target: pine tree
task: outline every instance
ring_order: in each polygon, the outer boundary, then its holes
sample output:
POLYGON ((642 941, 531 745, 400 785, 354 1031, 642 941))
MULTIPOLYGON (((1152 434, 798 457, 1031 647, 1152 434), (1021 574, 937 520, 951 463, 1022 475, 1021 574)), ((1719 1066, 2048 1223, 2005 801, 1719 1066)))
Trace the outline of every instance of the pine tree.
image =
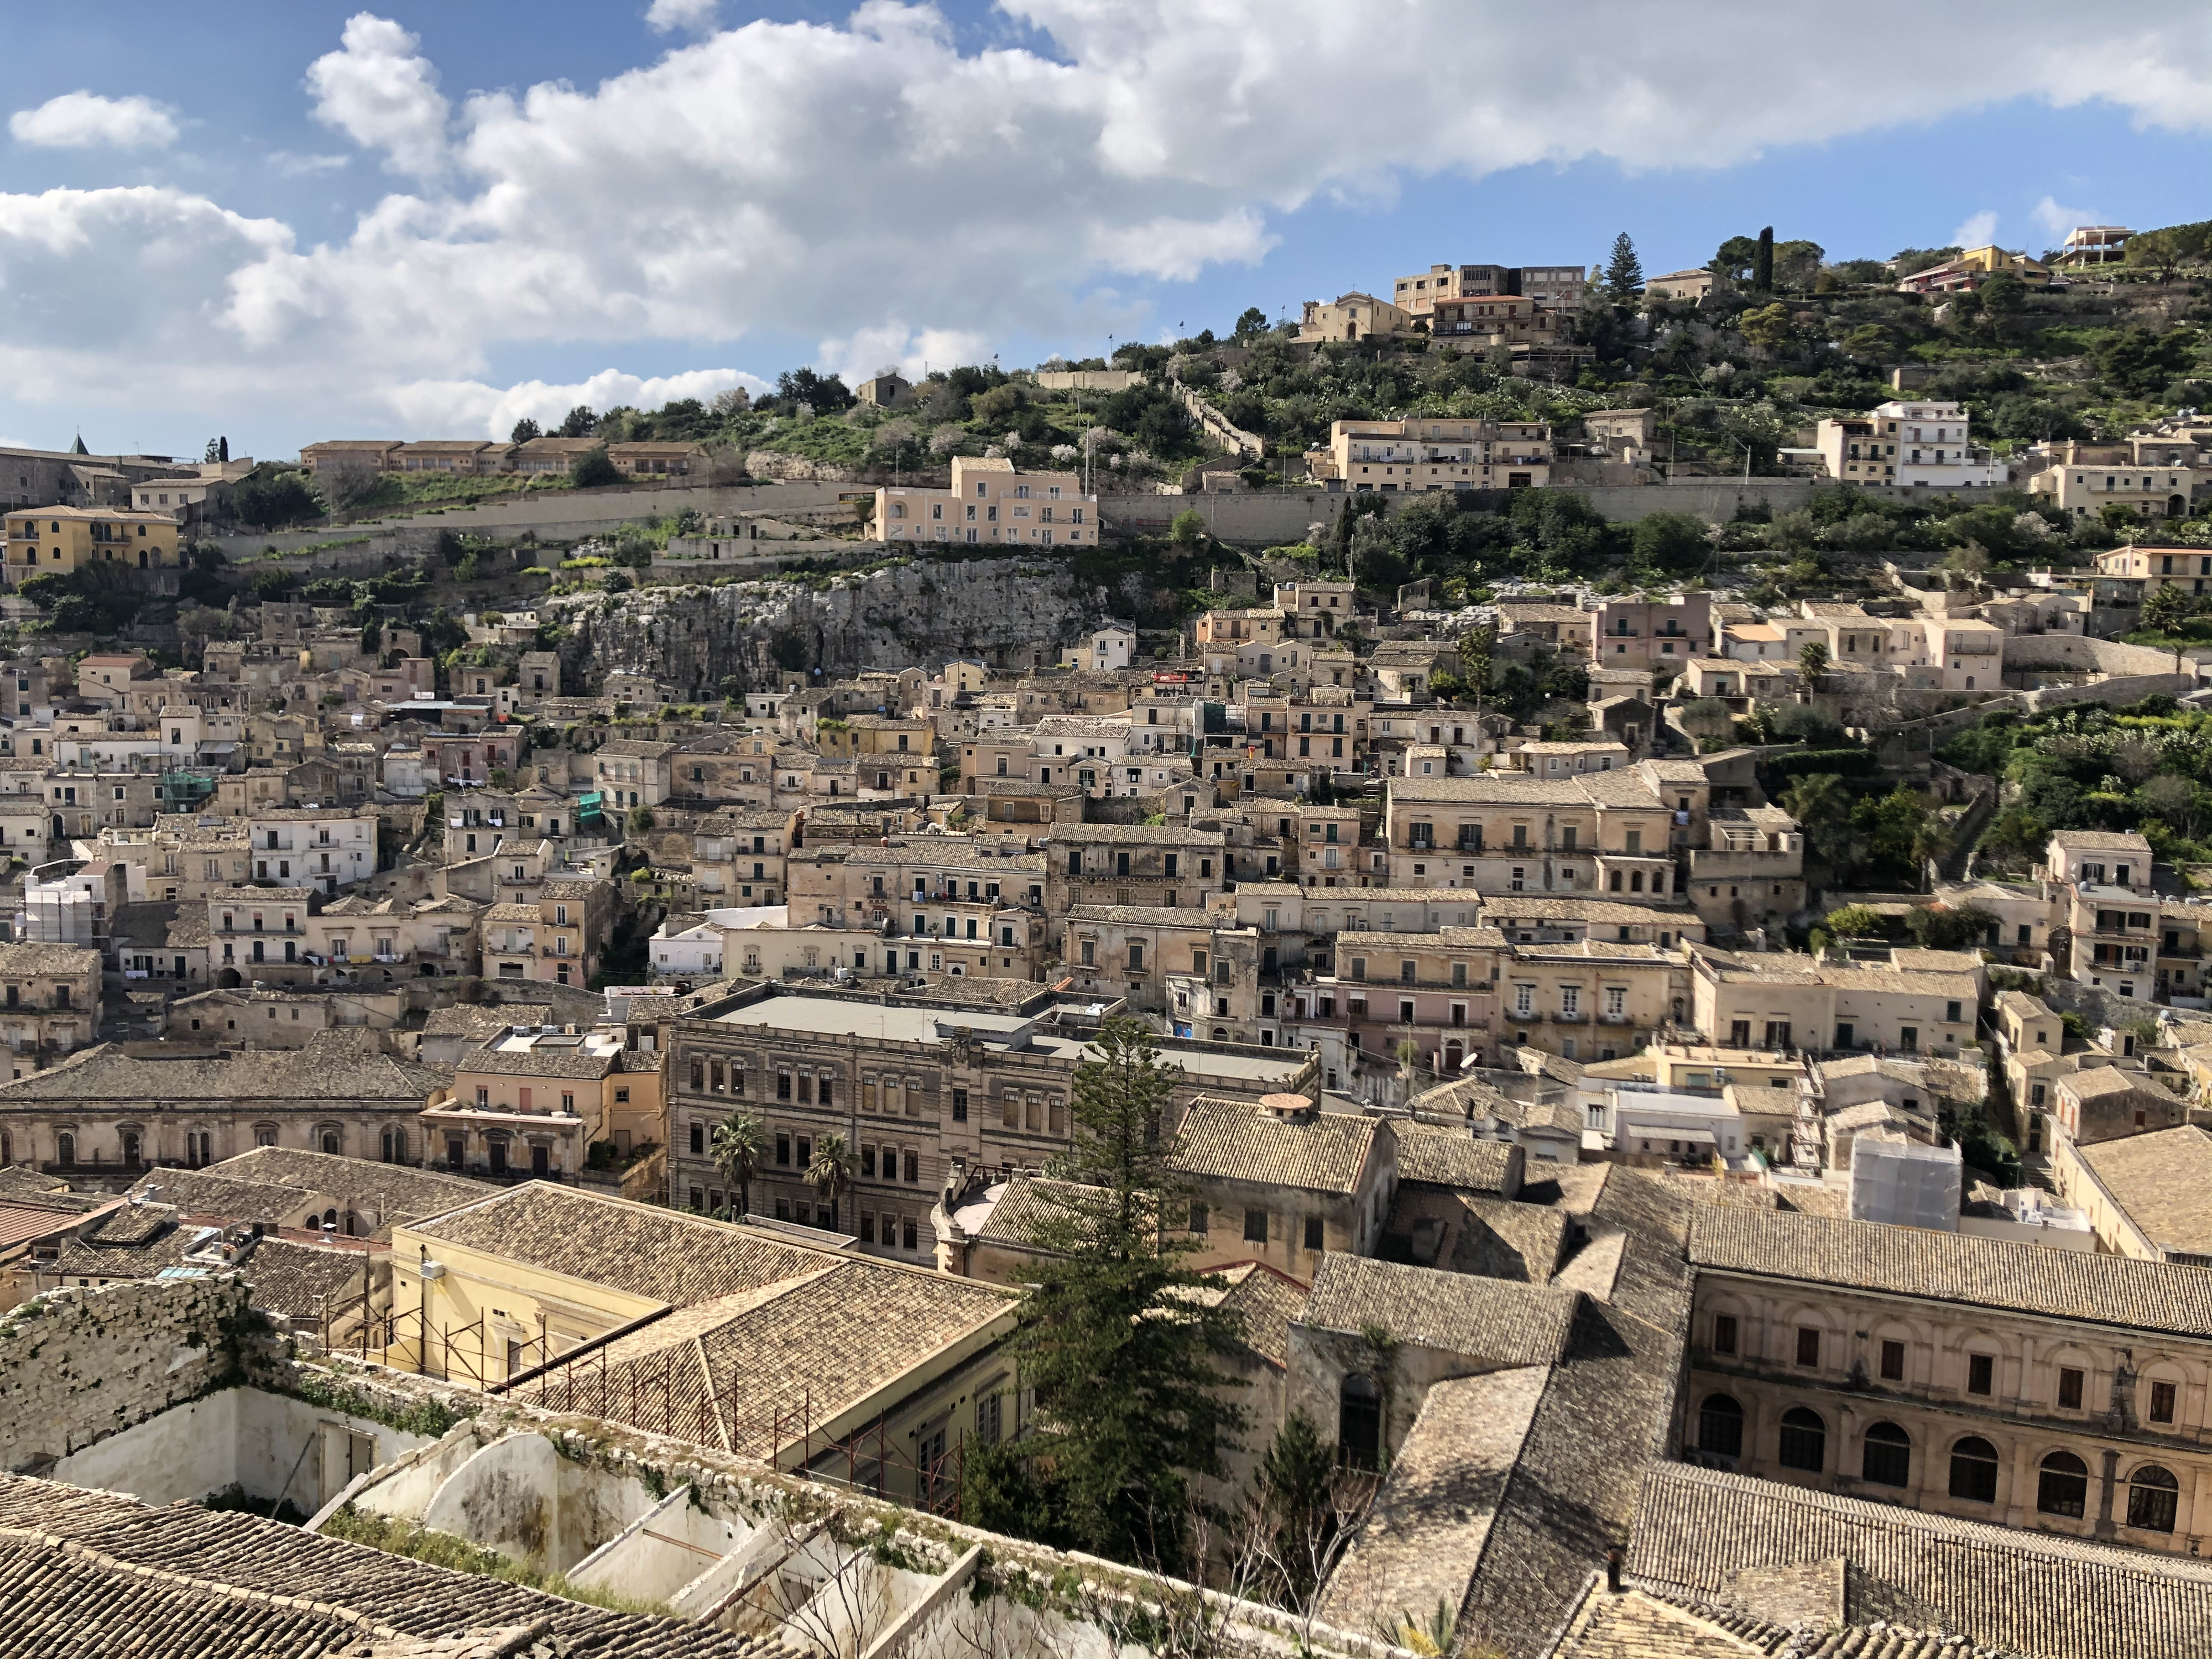
POLYGON ((1761 229, 1758 236, 1753 269, 1753 288, 1759 292, 1772 292, 1774 278, 1774 235, 1771 226, 1761 229))
POLYGON ((1215 1363, 1236 1351, 1243 1336, 1237 1318, 1198 1295, 1209 1281, 1176 1261, 1192 1245, 1162 1225, 1183 1220, 1188 1197, 1173 1168, 1176 1142, 1164 1129, 1175 1083, 1141 1021, 1107 1020, 1072 1083, 1073 1148, 1054 1171, 1066 1182, 1041 1190, 1049 1209, 1036 1230, 1036 1288, 1021 1306, 1012 1346, 1037 1405, 1030 1433, 1017 1443, 969 1450, 963 1468, 963 1516, 973 1522, 1177 1574, 1190 1565, 1190 1477, 1219 1474, 1247 1414, 1223 1395, 1228 1382, 1215 1363))
POLYGON ((1630 235, 1624 231, 1618 234, 1605 273, 1606 287, 1611 297, 1617 301, 1624 301, 1633 297, 1642 286, 1644 279, 1639 259, 1630 235))

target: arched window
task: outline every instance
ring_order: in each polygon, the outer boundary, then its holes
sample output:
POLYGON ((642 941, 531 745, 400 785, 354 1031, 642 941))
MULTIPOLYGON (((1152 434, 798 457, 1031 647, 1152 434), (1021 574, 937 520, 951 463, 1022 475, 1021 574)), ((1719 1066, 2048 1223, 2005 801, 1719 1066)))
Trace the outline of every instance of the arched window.
POLYGON ((2040 1466, 2037 1508, 2043 1513, 2078 1519, 2085 1516, 2087 1486, 2087 1469, 2082 1460, 2073 1454, 2058 1450, 2046 1456, 2040 1466))
POLYGON ((138 1131, 125 1129, 120 1134, 122 1160, 126 1166, 135 1166, 138 1164, 141 1143, 138 1131))
POLYGON ((1340 1460, 1350 1467, 1369 1470, 1379 1468, 1381 1430, 1379 1392, 1370 1377, 1354 1372, 1343 1378, 1340 1399, 1339 1453, 1340 1460))
POLYGON ((1863 1452, 1863 1478, 1869 1483, 1903 1489, 1910 1484, 1911 1442, 1908 1434, 1895 1424, 1885 1421, 1872 1425, 1865 1433, 1863 1452))
POLYGON ((2129 1527, 2169 1534, 2175 1529, 2178 1510, 2179 1483, 2173 1474, 2154 1464, 2140 1467, 2130 1476, 2127 1516, 2129 1527))
POLYGON ((338 1212, 335 1206, 327 1208, 323 1218, 323 1224, 328 1227, 335 1228, 338 1221, 338 1212))
POLYGON ((1825 1468, 1825 1421, 1809 1408, 1794 1407, 1784 1413, 1781 1421, 1778 1456, 1783 1468, 1818 1473, 1825 1468))
POLYGON ((57 1162, 65 1167, 73 1167, 76 1163, 74 1133, 63 1132, 57 1136, 57 1162))
POLYGON ((1990 1443, 1975 1436, 1959 1440, 1951 1454, 1948 1488, 1951 1498, 1984 1504, 1994 1504, 1996 1496, 1999 1462, 1997 1451, 1990 1443))
POLYGON ((333 1128, 325 1128, 319 1133, 319 1143, 321 1152, 334 1156, 340 1154, 340 1135, 338 1131, 333 1128))
POLYGON ((1707 1454, 1732 1460, 1741 1457, 1744 1420, 1742 1407, 1734 1398, 1723 1393, 1707 1396, 1699 1409, 1698 1449, 1707 1454))

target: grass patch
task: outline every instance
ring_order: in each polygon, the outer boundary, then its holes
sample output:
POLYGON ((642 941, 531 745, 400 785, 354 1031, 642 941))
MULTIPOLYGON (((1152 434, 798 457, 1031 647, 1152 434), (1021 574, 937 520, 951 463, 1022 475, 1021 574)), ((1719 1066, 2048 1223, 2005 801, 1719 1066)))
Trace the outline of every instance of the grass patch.
POLYGON ((480 500, 520 494, 568 490, 573 487, 568 474, 501 474, 482 476, 438 473, 381 474, 374 486, 346 507, 348 518, 428 504, 466 504, 480 500))
POLYGON ((2196 617, 2186 619, 2178 631, 2167 632, 2153 629, 2136 629, 2121 636, 2123 642, 2171 652, 2212 645, 2212 618, 2196 617))
POLYGON ((670 1611, 664 1603, 634 1598, 599 1588, 577 1586, 562 1574, 541 1571, 448 1534, 431 1530, 416 1522, 373 1514, 348 1504, 325 1522, 322 1534, 450 1570, 490 1577, 572 1601, 623 1613, 666 1617, 670 1611))

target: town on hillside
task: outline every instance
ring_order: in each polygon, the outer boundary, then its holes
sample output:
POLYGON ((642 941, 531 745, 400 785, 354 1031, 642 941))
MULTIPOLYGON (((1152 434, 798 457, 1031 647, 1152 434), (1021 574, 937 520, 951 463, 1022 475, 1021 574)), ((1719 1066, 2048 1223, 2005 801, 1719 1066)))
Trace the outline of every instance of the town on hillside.
POLYGON ((801 368, 766 394, 593 410, 494 439, 337 433, 285 459, 0 450, 0 1521, 21 1593, 108 1611, 113 1650, 435 1655, 1234 1655, 1547 1659, 1729 1654, 2119 1659, 2212 1652, 2212 230, 2081 225, 2044 252, 1954 246, 1858 260, 1763 228, 1693 269, 1648 276, 1627 234, 1601 264, 1449 263, 1112 356, 843 379, 801 368))

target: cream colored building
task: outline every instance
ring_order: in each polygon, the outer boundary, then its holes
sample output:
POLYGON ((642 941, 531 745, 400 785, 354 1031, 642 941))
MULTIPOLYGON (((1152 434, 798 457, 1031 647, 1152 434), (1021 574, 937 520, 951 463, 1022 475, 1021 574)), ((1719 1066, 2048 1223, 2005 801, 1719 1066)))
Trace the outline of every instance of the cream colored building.
POLYGON ((1301 343, 1334 342, 1353 343, 1378 335, 1392 337, 1413 334, 1414 318, 1409 311, 1359 291, 1352 291, 1332 301, 1309 301, 1304 303, 1297 340, 1301 343))
POLYGON ((929 541, 1042 548, 1060 545, 1096 546, 1099 534, 1097 496, 1084 494, 1077 472, 1023 472, 1008 459, 955 456, 951 463, 951 486, 947 491, 902 486, 878 489, 874 509, 875 535, 887 543, 929 541))
POLYGON ((2146 519, 2186 518, 2199 483, 2199 470, 2179 458, 2147 455, 2141 446, 2065 441, 2037 446, 2033 455, 2045 465, 2027 483, 2031 494, 2051 502, 2072 518, 2096 516, 2106 507, 2127 507, 2146 519))
POLYGON ((1792 953, 1732 953, 1695 944, 1688 947, 1692 996, 1691 1024, 1709 1041, 1735 1049, 1878 1050, 1953 1055, 1973 1041, 1985 972, 1978 957, 1963 952, 1895 950, 1887 961, 1856 961, 1830 951, 1818 957, 1792 953))
POLYGON ((1540 488, 1548 483, 1554 452, 1551 429, 1546 423, 1422 416, 1390 420, 1334 422, 1328 447, 1308 452, 1310 474, 1333 489, 1403 491, 1452 489, 1540 488))
POLYGON ((2191 1556, 2212 1538, 2212 1456, 2203 1446, 2212 1398, 2203 1382, 2212 1358, 2212 1329, 2195 1297, 2194 1268, 1936 1231, 1743 1208, 1692 1207, 1687 1253, 1695 1277, 1681 1442, 1701 1462, 1768 1480, 1869 1498, 1929 1513, 2191 1556))

